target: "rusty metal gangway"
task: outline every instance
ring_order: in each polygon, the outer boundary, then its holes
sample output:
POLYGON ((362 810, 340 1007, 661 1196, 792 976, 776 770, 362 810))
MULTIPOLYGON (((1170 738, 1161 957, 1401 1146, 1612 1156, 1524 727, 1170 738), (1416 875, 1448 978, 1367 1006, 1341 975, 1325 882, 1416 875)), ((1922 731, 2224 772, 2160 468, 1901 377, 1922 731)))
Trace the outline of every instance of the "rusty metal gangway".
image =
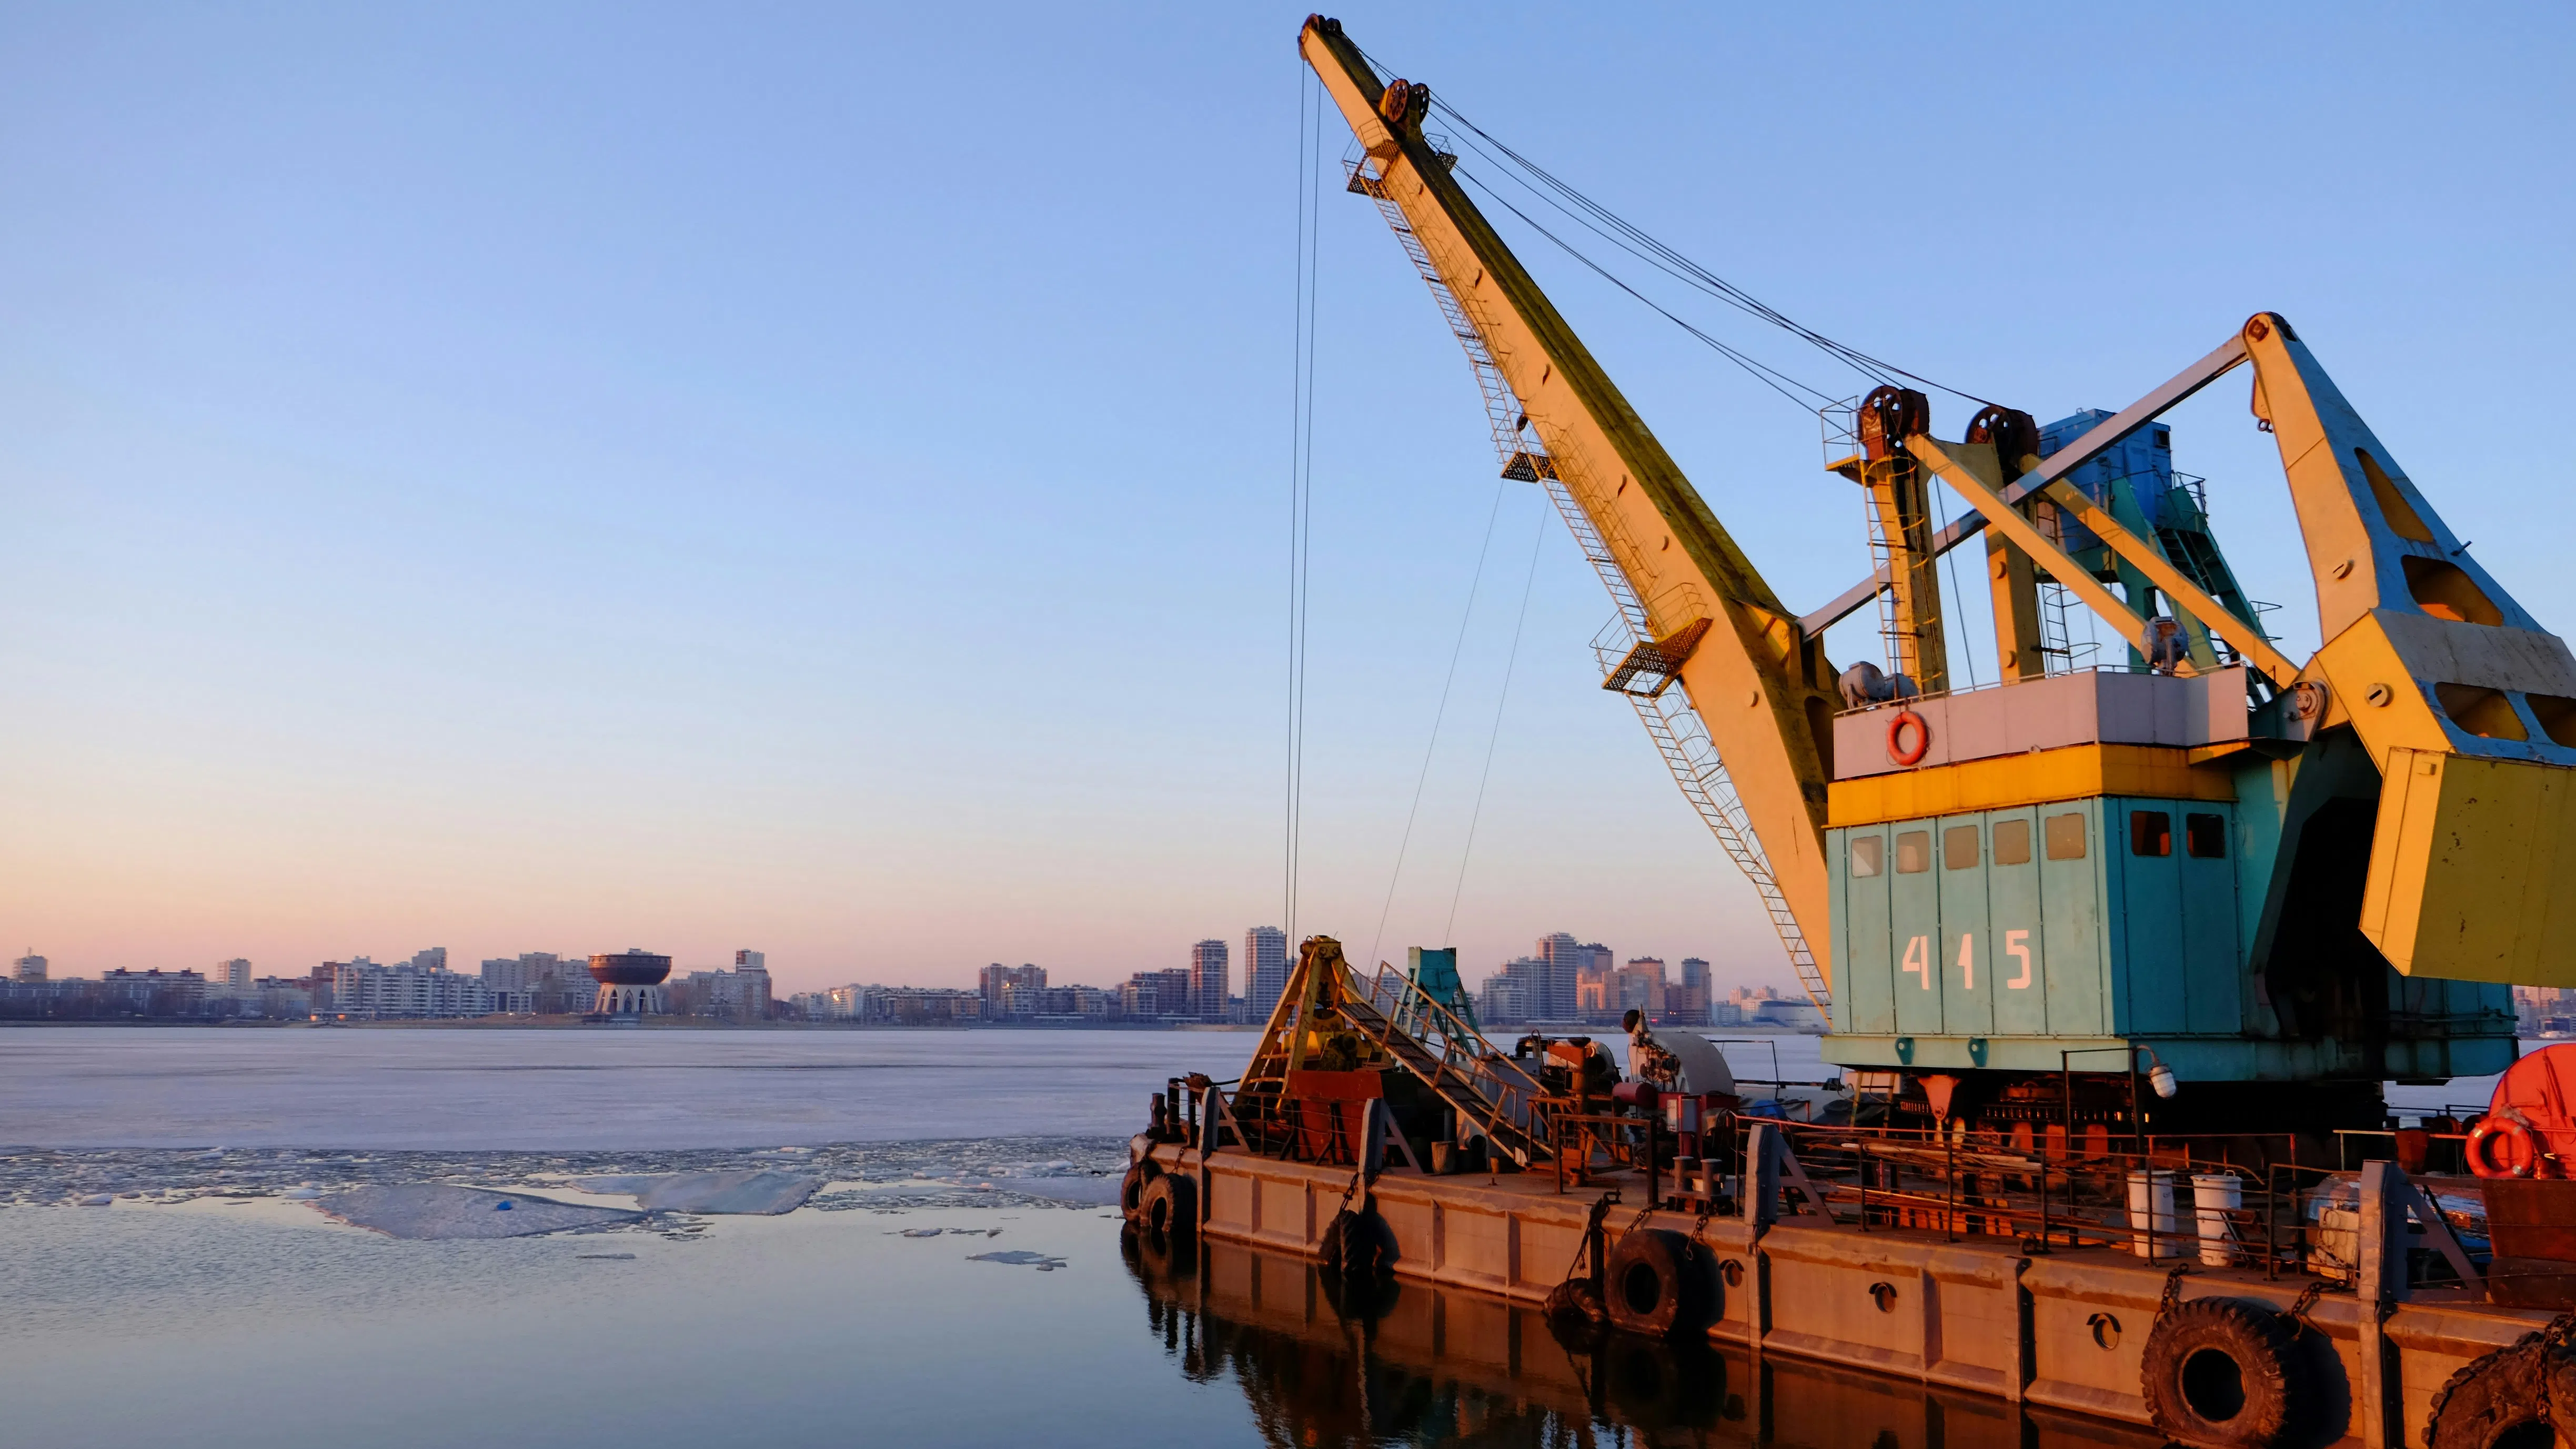
POLYGON ((1347 968, 1341 1012, 1359 1033, 1380 1047, 1488 1138, 1489 1142, 1524 1168, 1550 1155, 1546 1126, 1538 1107, 1544 1089, 1533 1075, 1406 976, 1382 964, 1374 978, 1365 982, 1347 968))

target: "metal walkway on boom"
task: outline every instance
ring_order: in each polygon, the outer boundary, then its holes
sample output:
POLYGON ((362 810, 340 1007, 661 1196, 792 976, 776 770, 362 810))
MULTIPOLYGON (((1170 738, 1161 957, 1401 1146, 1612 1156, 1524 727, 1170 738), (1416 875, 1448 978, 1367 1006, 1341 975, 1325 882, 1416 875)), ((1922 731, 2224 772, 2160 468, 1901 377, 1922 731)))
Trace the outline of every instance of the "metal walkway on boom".
POLYGON ((1593 644, 1610 685, 1628 698, 1680 789, 1759 896, 1806 993, 1820 1011, 1830 1014, 1829 989, 1705 725, 1668 673, 1640 677, 1632 662, 1658 645, 1647 610, 1601 536, 1559 475, 1559 465, 1529 427, 1526 412, 1496 363, 1469 301, 1450 288, 1407 218, 1364 161, 1348 163, 1348 190, 1371 198, 1426 284, 1466 356, 1482 393, 1494 446, 1506 478, 1541 483, 1615 604, 1616 614, 1593 644))

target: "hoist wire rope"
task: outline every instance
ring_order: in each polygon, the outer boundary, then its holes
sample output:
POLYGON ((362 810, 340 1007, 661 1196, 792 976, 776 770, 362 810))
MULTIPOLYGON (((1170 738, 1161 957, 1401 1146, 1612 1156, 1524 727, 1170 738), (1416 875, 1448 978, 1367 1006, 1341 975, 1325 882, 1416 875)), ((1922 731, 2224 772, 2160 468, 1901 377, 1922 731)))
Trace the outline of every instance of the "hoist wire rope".
POLYGON ((1300 63, 1299 155, 1296 182, 1296 292, 1295 296, 1287 619, 1286 773, 1283 832, 1283 917, 1290 950, 1295 950, 1302 847, 1302 756, 1306 681, 1315 355, 1316 266, 1319 232, 1323 98, 1319 79, 1300 63))
POLYGON ((1970 401, 1991 405, 1991 400, 1917 374, 1834 339, 1791 318, 1635 226, 1500 141, 1434 93, 1431 106, 1475 137, 1512 168, 1536 179, 1550 205, 1579 220, 1590 217, 1609 230, 1601 234, 1631 253, 1707 294, 1802 339, 1860 372, 1886 382, 1900 377, 1970 401))
POLYGON ((1504 495, 1511 480, 1499 478, 1452 652, 1417 781, 1377 926, 1365 963, 1376 963, 1386 923, 1398 885, 1438 740, 1480 586, 1504 495))
POLYGON ((1488 747, 1464 845, 1450 913, 1442 935, 1443 946, 1454 943, 1454 923, 1461 899, 1499 736, 1499 732, 1513 677, 1540 555, 1549 532, 1549 509, 1539 511, 1539 526, 1534 541, 1492 726, 1489 731, 1488 747))
POLYGON ((1459 175, 1536 232, 1614 286, 1712 348, 1805 412, 1813 413, 1818 405, 1834 402, 1832 395, 1757 361, 1722 342, 1658 304, 1538 222, 1472 174, 1460 170, 1459 175), (1804 400, 1781 386, 1782 381, 1810 395, 1815 401, 1804 400))
MULTIPOLYGON (((1723 343, 1647 297, 1540 224, 1470 171, 1453 170, 1542 236, 1632 296, 1766 382, 1776 378, 1828 404, 1836 397, 1723 343)), ((1509 164, 1492 156, 1470 142, 1470 146, 1497 165, 1499 173, 1590 231, 1653 266, 1702 291, 1709 290, 1703 283, 1646 254, 1576 211, 1571 210, 1515 173, 1509 164)), ((1761 314, 1730 297, 1719 298, 1759 318, 1761 314)), ((1868 373, 1881 382, 1889 379, 1883 375, 1868 373)))

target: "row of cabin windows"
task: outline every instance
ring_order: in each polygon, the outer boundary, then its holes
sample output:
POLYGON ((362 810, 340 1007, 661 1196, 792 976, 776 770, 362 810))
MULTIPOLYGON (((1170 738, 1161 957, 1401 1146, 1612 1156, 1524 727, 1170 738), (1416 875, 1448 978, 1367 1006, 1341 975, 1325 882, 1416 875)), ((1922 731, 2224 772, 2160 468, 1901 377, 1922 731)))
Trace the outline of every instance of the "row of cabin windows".
MULTIPOLYGON (((2130 813, 2130 843, 2133 856, 2168 857, 2173 853, 2172 815, 2166 811, 2138 810, 2130 813)), ((2083 859, 2087 853, 2085 816, 2071 812, 2045 818, 2043 847, 2050 860, 2083 859)), ((2224 859, 2226 834, 2222 815, 2193 812, 2185 815, 2185 848, 2193 858, 2224 859)), ((2031 826, 2026 819, 1996 821, 1992 828, 1993 863, 2018 866, 2031 861, 2031 826)), ((1980 827, 1969 823, 1942 831, 1943 867, 1953 870, 1974 869, 1980 864, 1980 827)), ((1930 868, 1931 831, 1915 830, 1895 834, 1897 874, 1922 873, 1930 868)), ((1850 842, 1850 874, 1855 877, 1876 877, 1884 868, 1885 837, 1855 835, 1850 842)))

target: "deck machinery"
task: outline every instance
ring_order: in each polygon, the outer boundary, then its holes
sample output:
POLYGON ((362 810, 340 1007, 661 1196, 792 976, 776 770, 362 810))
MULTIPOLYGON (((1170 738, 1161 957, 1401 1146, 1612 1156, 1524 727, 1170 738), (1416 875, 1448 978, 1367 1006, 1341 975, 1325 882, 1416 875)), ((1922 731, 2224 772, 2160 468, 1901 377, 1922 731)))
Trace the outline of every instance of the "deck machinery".
POLYGON ((1831 1019, 1825 1059, 1898 1089, 1900 1109, 1985 1129, 2032 1123, 2072 1131, 2129 1119, 2141 1070, 2175 1085, 2171 1099, 2143 1098, 2154 1132, 2308 1132, 2381 1124, 2380 1083, 2496 1072, 2517 1055, 2510 984, 2576 985, 2576 659, 2487 572, 2338 390, 2290 322, 2267 311, 2129 408, 2038 427, 2025 413, 1989 407, 1957 441, 1935 438, 1922 394, 1882 387, 1849 413, 1852 452, 1833 467, 1869 492, 1880 524, 1875 575, 1809 614, 1784 605, 1451 174, 1455 159, 1424 133, 1428 87, 1381 78, 1336 21, 1310 16, 1300 47, 1359 142, 1349 188, 1376 200, 1441 305, 1481 381, 1506 474, 1547 488, 1635 627, 1606 682, 1700 749, 1664 753, 1757 889, 1831 1019), (2323 647, 2302 665, 2277 650, 2211 539, 2199 501, 2173 482, 2164 412, 2238 367, 2251 371, 2253 421, 2276 439, 2312 571, 2323 647), (1935 559, 1984 534, 2000 685, 1951 689, 1935 559), (2126 663, 2075 669, 2049 642, 2043 590, 2085 605, 2129 643, 2126 663), (1886 668, 1841 673, 1825 658, 1824 629, 1876 606, 1892 642, 1886 668), (1937 477, 1975 511, 1936 531, 1922 504, 1937 477))

